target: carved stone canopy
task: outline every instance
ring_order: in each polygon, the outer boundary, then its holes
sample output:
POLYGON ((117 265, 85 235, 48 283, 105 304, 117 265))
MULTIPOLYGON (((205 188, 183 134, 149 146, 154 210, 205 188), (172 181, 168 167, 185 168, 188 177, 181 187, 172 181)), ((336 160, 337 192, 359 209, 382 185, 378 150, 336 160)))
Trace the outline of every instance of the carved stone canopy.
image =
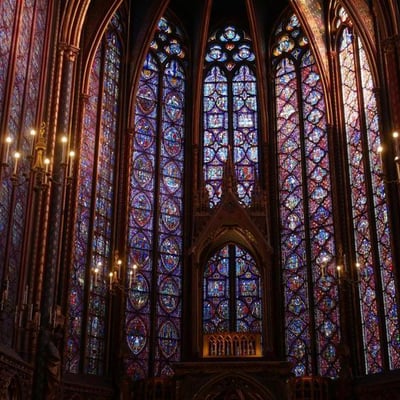
MULTIPOLYGON (((231 152, 228 150, 228 157, 225 165, 222 186, 222 194, 220 203, 214 208, 206 207, 205 202, 208 202, 208 195, 202 196, 202 204, 198 204, 198 208, 194 220, 193 239, 190 254, 197 265, 204 264, 209 257, 225 245, 230 243, 238 245, 250 252, 259 265, 266 265, 266 261, 273 250, 268 241, 268 231, 266 213, 266 206, 263 193, 260 189, 258 179, 254 185, 252 206, 246 206, 240 202, 236 192, 237 188, 236 174, 231 152)), ((201 188, 206 187, 202 181, 201 188)))
POLYGON ((228 191, 223 197, 219 205, 204 216, 198 216, 194 223, 198 226, 190 249, 190 253, 195 263, 200 264, 204 263, 211 255, 226 244, 234 243, 248 250, 255 258, 258 263, 264 265, 269 256, 273 251, 267 239, 266 229, 262 229, 256 222, 252 214, 250 209, 244 207, 239 201, 237 197, 232 191, 228 191))

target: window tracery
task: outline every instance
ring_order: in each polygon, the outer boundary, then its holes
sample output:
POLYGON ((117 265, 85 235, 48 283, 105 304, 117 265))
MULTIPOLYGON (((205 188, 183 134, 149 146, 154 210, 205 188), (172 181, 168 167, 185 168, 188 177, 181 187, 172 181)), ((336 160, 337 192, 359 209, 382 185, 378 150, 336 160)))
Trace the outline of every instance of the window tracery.
POLYGON ((280 225, 282 276, 285 310, 286 350, 288 359, 294 363, 294 373, 298 376, 316 373, 326 376, 337 376, 339 370, 337 346, 340 341, 340 325, 338 277, 334 262, 336 250, 335 245, 331 177, 325 98, 319 70, 306 37, 296 15, 293 14, 280 23, 275 33, 275 41, 273 47, 273 62, 275 74, 275 96, 277 119, 277 156, 279 181, 280 225), (320 267, 325 260, 330 260, 324 272, 320 267))
POLYGON ((335 21, 338 37, 338 60, 340 67, 340 78, 341 98, 345 121, 347 174, 349 179, 353 235, 352 239, 360 268, 359 272, 360 282, 358 287, 359 295, 359 309, 361 320, 366 374, 383 371, 386 350, 383 342, 387 341, 387 354, 390 369, 398 368, 400 364, 400 349, 396 289, 393 272, 393 259, 391 247, 391 232, 388 220, 388 209, 379 148, 381 144, 380 120, 374 81, 370 63, 362 39, 356 31, 347 12, 343 7, 338 7, 335 21))
MULTIPOLYGON (((26 1, 5 0, 0 3, 0 119, 1 125, 5 127, 6 131, 2 133, 1 154, 4 158, 0 161, 8 161, 9 167, 2 169, 0 179, 0 278, 3 283, 7 281, 8 293, 7 301, 13 309, 18 303, 17 297, 19 281, 22 277, 21 273, 22 253, 25 242, 24 233, 28 223, 27 212, 28 207, 29 185, 13 185, 10 176, 12 172, 11 166, 16 152, 21 154, 18 170, 21 175, 29 172, 32 143, 31 129, 35 128, 38 117, 37 113, 44 52, 48 6, 48 0, 26 1), (9 138, 10 142, 6 144, 5 137, 9 138), (8 160, 5 160, 5 153, 8 153, 8 160)), ((7 345, 11 347, 13 319, 11 315, 2 325, 6 328, 3 337, 7 345)))
POLYGON ((171 363, 180 360, 182 303, 183 201, 184 188, 183 183, 185 131, 184 125, 186 73, 185 68, 186 53, 183 44, 183 36, 179 29, 166 19, 161 18, 142 69, 136 96, 136 104, 134 112, 134 132, 131 150, 131 169, 129 201, 128 263, 138 265, 138 272, 133 287, 129 292, 126 307, 126 338, 130 353, 125 359, 126 370, 135 380, 149 376, 172 375, 171 363))
POLYGON ((262 278, 253 258, 247 251, 236 245, 231 244, 225 246, 209 259, 205 268, 203 278, 203 334, 234 332, 241 332, 262 333, 262 278))
POLYGON ((69 313, 67 325, 67 334, 66 369, 70 372, 83 372, 102 376, 104 372, 107 330, 108 268, 112 255, 113 204, 116 169, 116 151, 118 120, 118 105, 120 93, 120 76, 122 52, 118 31, 122 27, 116 13, 96 52, 90 75, 88 94, 83 121, 83 132, 80 151, 79 184, 77 197, 78 201, 74 249, 74 257, 69 296, 69 313), (98 269, 94 280, 94 268, 98 269))
POLYGON ((251 204, 254 187, 258 174, 258 114, 256 79, 254 68, 255 55, 252 49, 251 41, 244 32, 233 26, 227 26, 210 37, 205 58, 206 64, 206 71, 203 83, 203 169, 205 186, 209 196, 209 205, 212 209, 220 202, 222 194, 222 184, 224 167, 229 156, 233 161, 237 183, 237 193, 241 203, 248 208, 251 204))

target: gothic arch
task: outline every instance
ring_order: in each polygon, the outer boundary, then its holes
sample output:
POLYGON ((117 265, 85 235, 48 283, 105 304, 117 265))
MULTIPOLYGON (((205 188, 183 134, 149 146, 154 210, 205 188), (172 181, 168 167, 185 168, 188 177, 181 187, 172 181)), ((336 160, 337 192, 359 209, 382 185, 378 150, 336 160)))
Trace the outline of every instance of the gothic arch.
MULTIPOLYGON (((142 15, 140 19, 135 16, 129 16, 131 19, 131 30, 129 33, 135 40, 128 50, 131 55, 132 63, 131 68, 127 82, 129 86, 128 95, 128 113, 131 114, 135 108, 137 91, 138 86, 140 81, 141 71, 149 50, 149 46, 153 38, 157 28, 159 20, 164 16, 168 7, 169 0, 154 1, 151 6, 147 5, 143 5, 142 15)), ((131 117, 127 123, 128 130, 134 130, 134 123, 131 117)), ((140 11, 136 14, 140 15, 140 11)))
POLYGON ((193 397, 193 400, 275 400, 276 398, 267 388, 262 385, 255 379, 244 373, 239 373, 235 372, 229 373, 224 372, 211 379, 202 386, 193 397))
POLYGON ((378 27, 380 35, 383 41, 388 38, 398 36, 400 32, 400 6, 396 0, 388 0, 383 8, 383 2, 374 0, 372 2, 373 6, 373 10, 376 16, 379 25, 378 27))
MULTIPOLYGON (((92 8, 96 9, 96 13, 91 12, 91 9, 86 10, 85 21, 89 20, 96 21, 89 25, 88 25, 85 37, 84 42, 79 44, 82 54, 82 59, 86 61, 83 68, 82 85, 81 93, 85 95, 87 94, 90 72, 97 49, 112 18, 124 1, 120 0, 115 2, 111 6, 107 8, 103 6, 97 8, 95 7, 92 8), (102 9, 102 12, 98 12, 98 8, 102 9)), ((120 41, 125 51, 126 45, 124 40, 120 37, 120 41)))
POLYGON ((373 70, 374 80, 377 76, 377 67, 376 58, 377 50, 375 32, 374 21, 372 17, 371 10, 368 9, 363 1, 335 1, 330 4, 328 13, 329 17, 328 25, 330 25, 330 33, 335 32, 328 37, 330 44, 330 50, 335 52, 336 50, 337 33, 331 24, 335 22, 335 17, 339 8, 343 7, 349 15, 352 23, 357 31, 358 34, 362 39, 367 51, 367 55, 370 61, 370 65, 373 70))
POLYGON ((325 22, 324 24, 325 15, 323 7, 320 7, 317 0, 309 0, 305 1, 293 0, 292 5, 297 14, 303 28, 310 40, 310 45, 321 69, 324 86, 326 87, 329 74, 329 68, 328 49, 326 45, 326 38, 327 32, 325 22))
POLYGON ((62 19, 60 31, 60 42, 74 47, 79 49, 80 42, 80 38, 83 24, 85 20, 87 11, 89 7, 90 0, 69 0, 64 12, 62 19))
POLYGON ((213 214, 208 218, 207 222, 197 234, 190 249, 194 263, 198 265, 203 265, 210 255, 224 244, 230 242, 235 242, 246 248, 256 257, 257 263, 265 270, 267 261, 272 253, 272 249, 269 243, 266 235, 256 224, 251 218, 249 214, 239 203, 236 197, 232 192, 228 192, 222 202, 213 214))
POLYGON ((230 244, 238 245, 251 254, 258 268, 263 284, 262 304, 263 314, 262 321, 263 343, 263 354, 273 353, 272 314, 274 300, 272 294, 272 267, 271 262, 272 248, 268 241, 268 235, 252 220, 249 210, 245 210, 240 204, 229 183, 229 178, 224 182, 228 189, 216 210, 208 217, 206 222, 197 234, 189 251, 192 258, 193 289, 192 296, 193 306, 192 313, 198 317, 192 319, 194 338, 193 342, 198 349, 202 348, 201 341, 203 336, 202 321, 202 287, 204 267, 210 257, 225 245, 230 244))

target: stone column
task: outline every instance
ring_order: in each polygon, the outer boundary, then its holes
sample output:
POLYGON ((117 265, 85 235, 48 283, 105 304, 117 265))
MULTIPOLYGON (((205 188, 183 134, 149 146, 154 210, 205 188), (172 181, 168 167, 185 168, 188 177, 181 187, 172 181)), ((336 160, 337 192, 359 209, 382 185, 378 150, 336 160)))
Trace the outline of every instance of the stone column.
POLYGON ((50 197, 47 236, 44 245, 46 249, 43 272, 43 284, 40 308, 41 316, 41 324, 38 341, 38 350, 36 360, 36 373, 33 392, 36 399, 44 398, 48 399, 57 398, 59 391, 59 380, 61 369, 60 349, 56 348, 58 344, 62 342, 58 339, 63 335, 63 326, 62 319, 57 311, 61 309, 57 305, 57 284, 60 271, 63 265, 61 254, 63 240, 62 236, 64 220, 64 214, 67 177, 68 144, 70 137, 71 106, 73 97, 73 80, 78 49, 62 43, 59 47, 55 79, 54 112, 55 117, 53 134, 54 140, 53 174, 50 184, 50 197), (68 137, 68 141, 63 143, 61 139, 64 136, 68 137))

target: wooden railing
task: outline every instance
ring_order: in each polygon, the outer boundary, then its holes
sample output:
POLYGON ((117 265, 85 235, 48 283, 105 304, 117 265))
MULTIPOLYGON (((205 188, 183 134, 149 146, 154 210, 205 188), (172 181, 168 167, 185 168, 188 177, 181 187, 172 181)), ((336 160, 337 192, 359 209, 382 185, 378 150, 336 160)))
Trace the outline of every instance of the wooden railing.
POLYGON ((130 398, 141 400, 175 400, 175 388, 173 379, 169 377, 154 377, 135 382, 133 386, 132 397, 130 398))
POLYGON ((227 332, 228 333, 205 334, 203 337, 203 358, 214 357, 222 358, 239 357, 262 357, 261 338, 261 334, 251 333, 227 332))
POLYGON ((301 377, 294 377, 289 381, 291 392, 290 400, 327 400, 331 399, 330 394, 330 384, 331 380, 329 378, 316 376, 305 376, 301 377))

